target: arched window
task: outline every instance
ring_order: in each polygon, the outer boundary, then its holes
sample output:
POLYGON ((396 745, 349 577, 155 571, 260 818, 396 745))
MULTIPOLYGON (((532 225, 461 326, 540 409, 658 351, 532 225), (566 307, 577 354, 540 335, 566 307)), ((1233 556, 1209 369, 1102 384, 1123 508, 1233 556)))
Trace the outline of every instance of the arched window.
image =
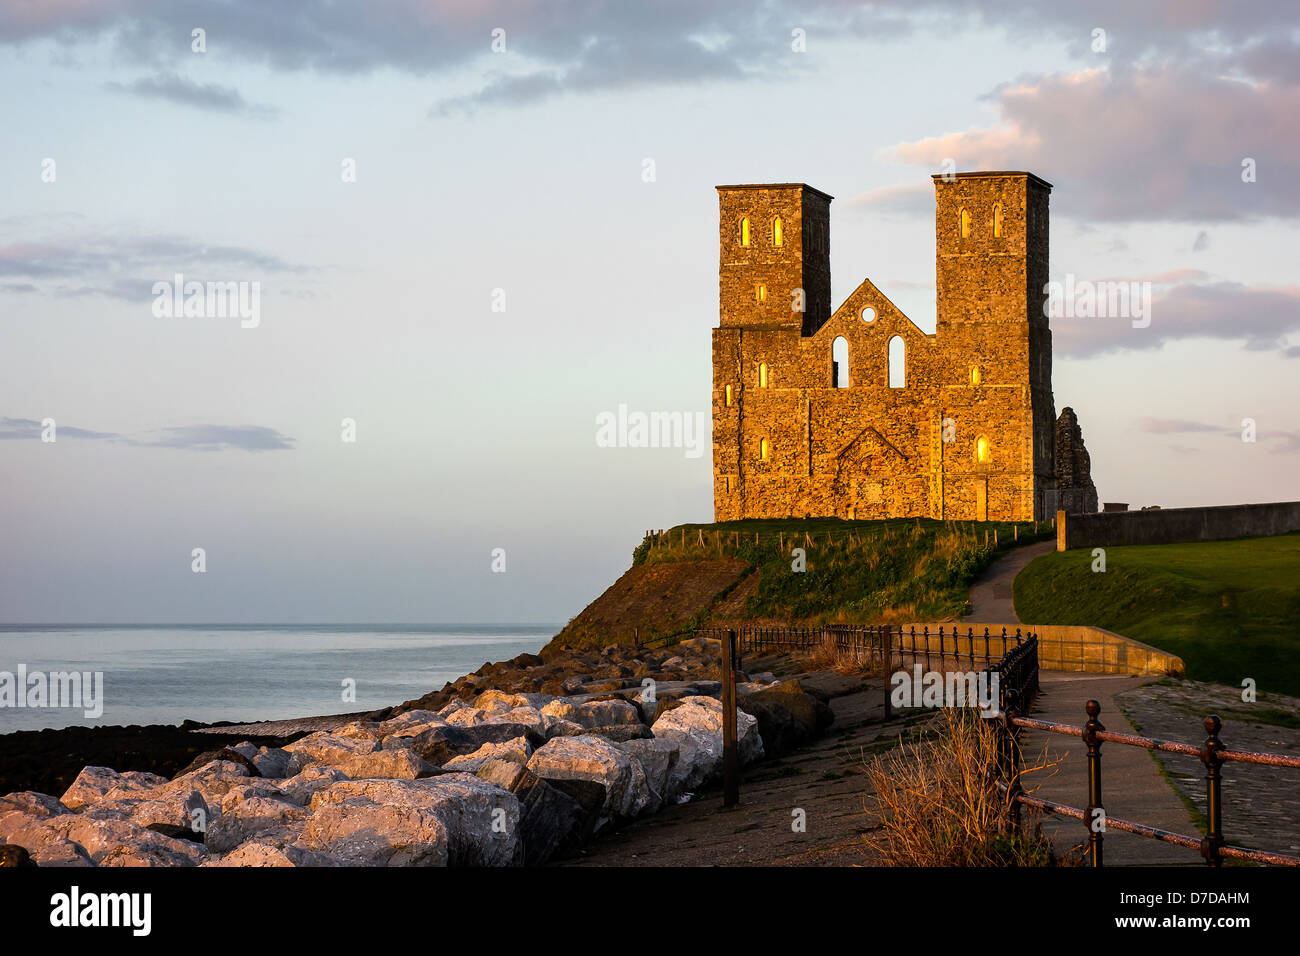
POLYGON ((976 440, 975 449, 977 462, 982 463, 987 463, 991 461, 991 451, 989 442, 987 438, 983 436, 979 436, 976 440))
MULTIPOLYGON (((960 211, 959 218, 959 229, 961 238, 965 238, 969 237, 970 229, 970 216, 967 210, 963 207, 960 211)), ((744 244, 748 244, 746 241, 744 244)))
POLYGON ((905 355, 905 344, 902 337, 896 335, 889 340, 888 347, 888 372, 889 388, 903 388, 906 384, 905 355))
POLYGON ((998 238, 1002 237, 1003 227, 1003 221, 1002 223, 1003 212, 1001 204, 998 203, 993 206, 993 237, 998 238))
POLYGON ((850 385, 849 372, 849 344, 845 337, 839 336, 832 342, 832 357, 833 385, 837 388, 846 388, 850 385))
POLYGON ((977 365, 970 368, 970 384, 973 386, 980 386, 982 378, 979 367, 977 365))
POLYGON ((728 384, 725 388, 725 403, 728 408, 732 405, 732 386, 728 384))
POLYGON ((769 459, 770 455, 770 445, 768 440, 765 438, 760 441, 760 458, 765 461, 769 459))
POLYGON ((766 302, 767 296, 767 288, 765 284, 761 283, 756 285, 755 293, 757 302, 762 303, 766 302))
POLYGON ((759 387, 764 388, 768 386, 768 368, 766 363, 760 363, 759 370, 759 387))
POLYGON ((778 247, 783 245, 783 224, 782 220, 778 215, 773 222, 773 244, 778 247))
POLYGON ((740 241, 741 245, 746 247, 751 245, 750 227, 750 219, 747 217, 741 219, 740 228, 740 241))

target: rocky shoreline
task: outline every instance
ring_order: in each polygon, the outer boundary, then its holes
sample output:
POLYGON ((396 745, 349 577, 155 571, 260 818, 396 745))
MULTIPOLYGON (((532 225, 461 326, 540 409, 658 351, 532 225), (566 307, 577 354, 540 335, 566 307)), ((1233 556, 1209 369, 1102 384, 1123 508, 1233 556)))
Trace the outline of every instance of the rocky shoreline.
MULTIPOLYGON (((48 866, 286 866, 541 865, 618 826, 681 801, 718 779, 722 755, 718 642, 698 638, 660 650, 617 644, 597 651, 555 646, 484 667, 424 697, 373 713, 262 724, 168 728, 207 749, 173 773, 86 765, 59 797, 30 788, 0 797, 0 863, 48 866)), ((833 718, 824 700, 793 679, 779 680, 771 674, 746 675, 738 688, 738 739, 742 766, 787 751, 821 734, 833 718)))

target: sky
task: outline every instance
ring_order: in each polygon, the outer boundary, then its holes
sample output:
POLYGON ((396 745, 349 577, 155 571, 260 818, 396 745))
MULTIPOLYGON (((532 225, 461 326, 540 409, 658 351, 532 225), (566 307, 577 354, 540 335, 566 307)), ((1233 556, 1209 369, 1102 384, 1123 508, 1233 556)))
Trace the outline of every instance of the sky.
POLYGON ((1052 279, 1151 282, 1151 321, 1053 319, 1055 404, 1077 411, 1101 500, 1169 507, 1296 499, 1300 456, 1300 281, 1300 10, 1292 1, 1031 3, 1017 0, 856 4, 825 2, 335 2, 0 0, 0 620, 12 623, 566 622, 624 571, 644 530, 712 519, 710 451, 601 446, 597 419, 620 409, 708 414, 717 293, 717 183, 804 182, 830 193, 834 304, 868 277, 925 331, 935 329, 933 172, 1026 169, 1052 183, 1052 279), (223 315, 165 315, 177 273, 187 282, 239 284, 249 309, 223 315))

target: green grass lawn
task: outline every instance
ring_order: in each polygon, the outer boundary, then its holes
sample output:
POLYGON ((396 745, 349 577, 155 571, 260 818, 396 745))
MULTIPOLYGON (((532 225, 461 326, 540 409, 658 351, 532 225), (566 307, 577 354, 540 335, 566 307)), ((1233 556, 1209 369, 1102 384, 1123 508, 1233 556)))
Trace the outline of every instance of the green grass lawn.
POLYGON ((1277 536, 1182 544, 1106 548, 1106 572, 1094 574, 1092 549, 1084 548, 1043 556, 1030 563, 1014 580, 1016 615, 1029 623, 1100 626, 1181 656, 1192 679, 1239 686, 1244 678, 1254 678, 1260 691, 1300 696, 1300 533, 1277 536))

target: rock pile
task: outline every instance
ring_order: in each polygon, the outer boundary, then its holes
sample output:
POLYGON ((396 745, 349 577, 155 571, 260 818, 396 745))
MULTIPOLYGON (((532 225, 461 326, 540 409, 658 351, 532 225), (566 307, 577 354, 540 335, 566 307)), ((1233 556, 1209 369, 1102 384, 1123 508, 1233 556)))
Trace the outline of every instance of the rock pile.
MULTIPOLYGON (((716 698, 717 643, 691 641, 662 653, 623 648, 542 658, 530 655, 484 668, 427 697, 329 731, 314 732, 281 748, 242 743, 203 756, 173 778, 87 766, 61 798, 29 791, 0 796, 0 842, 7 858, 44 866, 290 866, 535 865, 622 822, 656 811, 719 777, 722 759, 722 706, 716 698)), ((795 682, 761 678, 741 684, 737 722, 740 759, 744 765, 814 736, 829 723, 829 709, 795 682)))

